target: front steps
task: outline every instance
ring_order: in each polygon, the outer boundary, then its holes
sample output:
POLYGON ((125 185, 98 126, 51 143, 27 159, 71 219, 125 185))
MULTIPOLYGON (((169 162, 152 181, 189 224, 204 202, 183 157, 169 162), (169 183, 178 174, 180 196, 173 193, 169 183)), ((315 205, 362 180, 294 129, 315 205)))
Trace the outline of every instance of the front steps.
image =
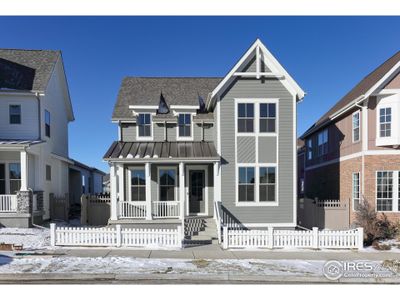
POLYGON ((204 217, 185 217, 184 235, 185 233, 184 245, 189 246, 212 244, 218 244, 217 227, 214 218, 204 217))

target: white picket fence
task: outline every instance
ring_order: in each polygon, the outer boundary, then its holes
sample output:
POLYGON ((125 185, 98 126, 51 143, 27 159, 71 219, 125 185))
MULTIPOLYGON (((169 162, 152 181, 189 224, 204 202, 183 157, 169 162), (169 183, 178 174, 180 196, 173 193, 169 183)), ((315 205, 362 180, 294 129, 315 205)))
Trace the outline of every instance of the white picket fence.
POLYGON ((6 212, 16 212, 17 210, 17 195, 0 195, 0 211, 1 213, 6 212))
POLYGON ((79 227, 57 227, 53 222, 50 226, 50 230, 51 246, 98 246, 121 247, 161 247, 182 248, 183 233, 182 227, 180 225, 175 229, 153 229, 131 228, 126 228, 122 229, 120 224, 113 228, 101 228, 79 227))
POLYGON ((288 230, 275 230, 271 227, 266 230, 245 230, 229 229, 226 225, 223 229, 223 249, 236 248, 266 248, 270 249, 279 248, 299 248, 322 249, 363 249, 363 228, 359 228, 352 230, 323 230, 319 231, 316 227, 312 231, 288 230))

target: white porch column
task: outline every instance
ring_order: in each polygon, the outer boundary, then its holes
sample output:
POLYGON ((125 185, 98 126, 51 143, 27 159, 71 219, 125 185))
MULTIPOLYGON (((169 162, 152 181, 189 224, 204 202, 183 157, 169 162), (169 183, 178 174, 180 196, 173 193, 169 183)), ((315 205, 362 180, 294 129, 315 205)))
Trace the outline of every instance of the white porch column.
POLYGON ((214 202, 221 201, 221 166, 219 160, 218 162, 214 162, 213 169, 214 187, 214 202))
POLYGON ((148 161, 146 164, 145 162, 145 185, 146 205, 146 220, 152 220, 152 208, 151 189, 151 165, 148 161))
POLYGON ((117 220, 118 218, 118 212, 117 193, 117 181, 115 164, 113 163, 111 163, 110 168, 110 184, 111 204, 111 217, 110 215, 111 220, 117 220))
POLYGON ((179 164, 179 192, 180 210, 180 217, 182 221, 183 222, 185 214, 185 199, 185 183, 184 168, 184 164, 185 163, 181 162, 179 164))
POLYGON ((125 185, 124 166, 123 164, 119 164, 117 165, 118 183, 118 198, 119 202, 121 202, 125 201, 125 185))
POLYGON ((21 186, 20 190, 23 191, 27 191, 28 187, 28 175, 29 177, 28 170, 28 155, 26 151, 21 151, 20 154, 21 175, 21 186))

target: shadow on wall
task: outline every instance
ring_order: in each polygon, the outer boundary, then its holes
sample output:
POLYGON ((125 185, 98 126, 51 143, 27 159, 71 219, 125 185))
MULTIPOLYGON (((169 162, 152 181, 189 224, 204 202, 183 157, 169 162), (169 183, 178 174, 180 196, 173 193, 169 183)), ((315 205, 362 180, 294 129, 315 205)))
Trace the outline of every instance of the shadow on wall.
POLYGON ((4 255, 0 255, 0 267, 4 265, 9 264, 11 263, 13 259, 11 257, 4 255))

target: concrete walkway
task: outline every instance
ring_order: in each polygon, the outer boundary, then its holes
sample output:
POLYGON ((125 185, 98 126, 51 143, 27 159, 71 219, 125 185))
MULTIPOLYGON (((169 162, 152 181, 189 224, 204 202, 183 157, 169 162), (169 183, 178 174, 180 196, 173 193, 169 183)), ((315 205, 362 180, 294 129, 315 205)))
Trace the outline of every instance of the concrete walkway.
POLYGON ((315 260, 369 260, 380 261, 392 259, 400 259, 400 253, 384 251, 379 252, 340 250, 321 251, 303 250, 298 251, 294 250, 287 251, 279 250, 223 250, 217 245, 206 245, 176 250, 152 250, 105 248, 61 248, 54 251, 42 251, 52 255, 65 255, 73 257, 125 257, 148 258, 165 258, 188 259, 271 259, 275 260, 286 259, 315 260))

